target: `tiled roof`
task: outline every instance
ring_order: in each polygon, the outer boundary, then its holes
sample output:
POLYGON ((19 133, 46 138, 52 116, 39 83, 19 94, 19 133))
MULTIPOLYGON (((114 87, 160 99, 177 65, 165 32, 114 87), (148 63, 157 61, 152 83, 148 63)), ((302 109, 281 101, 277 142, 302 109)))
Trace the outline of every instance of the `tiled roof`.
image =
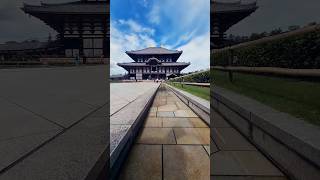
MULTIPOLYGON (((190 63, 180 62, 173 62, 171 63, 161 63, 162 66, 186 66, 190 65, 190 63)), ((133 62, 129 63, 118 63, 119 66, 150 66, 145 63, 140 63, 133 62)))
POLYGON ((133 51, 128 51, 125 53, 130 54, 181 54, 182 52, 183 51, 173 50, 169 50, 165 48, 159 47, 151 47, 143 49, 139 50, 133 51))
POLYGON ((89 2, 77 1, 75 2, 67 3, 53 4, 49 4, 41 3, 41 5, 32 5, 24 4, 23 10, 27 13, 55 13, 60 14, 58 13, 65 14, 63 13, 70 14, 104 14, 109 13, 109 6, 107 2, 89 2))
POLYGON ((253 11, 257 9, 257 6, 256 1, 254 1, 250 3, 242 3, 241 1, 231 2, 226 2, 216 1, 214 0, 212 4, 213 8, 212 6, 213 13, 229 12, 246 11, 253 11))

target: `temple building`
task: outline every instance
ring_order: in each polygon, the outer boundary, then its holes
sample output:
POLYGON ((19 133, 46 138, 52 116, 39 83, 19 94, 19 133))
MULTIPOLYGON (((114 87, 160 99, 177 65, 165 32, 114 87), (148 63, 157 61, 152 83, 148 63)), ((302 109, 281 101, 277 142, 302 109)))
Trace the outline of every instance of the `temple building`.
POLYGON ((72 58, 76 57, 88 59, 93 58, 109 57, 109 41, 110 37, 109 30, 109 19, 110 15, 109 10, 109 0, 82 0, 73 2, 65 3, 53 4, 41 3, 41 5, 34 5, 24 4, 22 10, 26 13, 40 19, 41 20, 52 28, 58 33, 57 38, 57 42, 59 49, 57 57, 72 58))
POLYGON ((250 3, 242 3, 241 1, 231 2, 224 2, 216 0, 211 0, 211 49, 220 48, 224 46, 225 32, 231 27, 250 15, 258 9, 256 1, 254 1, 250 3))
POLYGON ((133 51, 126 51, 127 55, 134 60, 134 62, 126 63, 118 63, 118 65, 125 69, 128 73, 128 77, 131 79, 141 80, 152 79, 168 79, 169 76, 175 75, 179 76, 181 71, 190 65, 190 63, 181 62, 177 62, 183 51, 174 50, 170 50, 160 47, 150 47, 145 49, 133 51))

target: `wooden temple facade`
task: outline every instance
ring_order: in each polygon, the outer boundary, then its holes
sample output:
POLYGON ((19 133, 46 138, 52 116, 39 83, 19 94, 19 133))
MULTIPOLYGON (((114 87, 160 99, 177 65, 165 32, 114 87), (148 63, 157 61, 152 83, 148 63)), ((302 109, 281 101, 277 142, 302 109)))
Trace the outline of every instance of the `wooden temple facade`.
POLYGON ((109 26, 110 22, 109 17, 110 17, 109 8, 109 0, 82 0, 68 3, 51 4, 41 3, 41 5, 34 5, 24 4, 22 9, 24 12, 41 20, 58 32, 57 41, 59 49, 57 56, 68 58, 109 58, 109 45, 110 35, 109 26))
POLYGON ((254 1, 250 3, 242 3, 242 1, 230 2, 224 2, 217 0, 211 0, 211 49, 220 48, 224 46, 225 32, 231 27, 250 15, 257 10, 258 7, 256 1, 254 1))
POLYGON ((136 79, 136 80, 167 79, 172 75, 179 76, 181 71, 190 65, 190 63, 181 62, 177 62, 182 53, 182 51, 173 50, 169 50, 164 48, 158 47, 150 47, 145 49, 134 51, 127 51, 126 54, 135 61, 134 62, 124 63, 118 63, 118 65, 128 71, 128 77, 133 80, 136 79))

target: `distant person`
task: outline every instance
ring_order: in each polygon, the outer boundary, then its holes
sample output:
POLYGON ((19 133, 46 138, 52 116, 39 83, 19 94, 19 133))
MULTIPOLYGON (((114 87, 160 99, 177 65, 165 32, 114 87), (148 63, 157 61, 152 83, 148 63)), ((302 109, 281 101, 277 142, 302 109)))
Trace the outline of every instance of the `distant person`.
POLYGON ((75 64, 78 65, 80 64, 80 58, 78 54, 75 58, 75 64))

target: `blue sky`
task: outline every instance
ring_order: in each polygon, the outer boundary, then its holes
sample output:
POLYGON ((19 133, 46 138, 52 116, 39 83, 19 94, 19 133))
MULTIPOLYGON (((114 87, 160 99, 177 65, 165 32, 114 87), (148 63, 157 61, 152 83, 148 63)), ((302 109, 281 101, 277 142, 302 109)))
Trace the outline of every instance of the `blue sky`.
POLYGON ((121 62, 129 62, 133 61, 125 54, 125 50, 136 50, 148 47, 164 47, 170 49, 175 49, 185 51, 178 61, 191 62, 191 64, 184 72, 199 70, 209 68, 210 60, 209 50, 210 48, 210 28, 209 24, 210 20, 210 0, 145 0, 111 0, 111 74, 117 74, 126 72, 115 64, 121 62))

